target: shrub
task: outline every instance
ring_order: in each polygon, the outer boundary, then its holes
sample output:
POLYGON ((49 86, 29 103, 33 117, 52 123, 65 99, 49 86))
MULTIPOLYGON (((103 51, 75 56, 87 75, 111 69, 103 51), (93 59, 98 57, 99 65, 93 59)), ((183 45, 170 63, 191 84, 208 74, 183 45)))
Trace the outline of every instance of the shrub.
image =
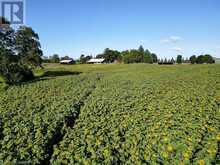
POLYGON ((25 66, 21 66, 16 63, 10 63, 12 64, 8 64, 6 67, 2 68, 1 69, 0 73, 3 78, 7 84, 15 84, 26 81, 30 80, 34 78, 33 72, 27 67, 25 66))

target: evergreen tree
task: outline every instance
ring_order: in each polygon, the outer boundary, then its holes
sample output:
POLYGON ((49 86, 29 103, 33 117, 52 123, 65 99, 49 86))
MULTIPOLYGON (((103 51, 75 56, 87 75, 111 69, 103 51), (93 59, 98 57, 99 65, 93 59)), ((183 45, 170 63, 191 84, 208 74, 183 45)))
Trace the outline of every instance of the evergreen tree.
POLYGON ((178 55, 177 58, 176 62, 179 64, 183 63, 182 62, 182 55, 178 55))
POLYGON ((142 45, 138 48, 138 49, 140 56, 140 61, 138 61, 143 63, 145 61, 144 57, 145 55, 145 51, 142 45))

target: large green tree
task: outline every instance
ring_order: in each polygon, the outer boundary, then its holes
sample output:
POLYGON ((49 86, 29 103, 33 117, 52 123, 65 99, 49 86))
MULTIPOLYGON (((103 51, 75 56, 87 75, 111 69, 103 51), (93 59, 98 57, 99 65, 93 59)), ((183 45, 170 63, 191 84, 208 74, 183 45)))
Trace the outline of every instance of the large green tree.
POLYGON ((12 84, 17 83, 28 80, 33 79, 33 74, 31 70, 30 69, 32 65, 35 66, 39 66, 41 63, 41 58, 42 52, 40 49, 36 49, 35 45, 39 46, 38 37, 36 33, 33 35, 29 34, 26 30, 22 30, 27 28, 24 27, 20 28, 16 31, 11 27, 9 22, 4 18, 0 17, 0 72, 0 76, 8 83, 12 84))
POLYGON ((42 59, 43 52, 42 52, 38 34, 34 32, 34 31, 32 28, 23 26, 19 28, 16 33, 16 48, 17 54, 20 58, 20 61, 22 65, 27 65, 33 67, 41 67, 42 59))

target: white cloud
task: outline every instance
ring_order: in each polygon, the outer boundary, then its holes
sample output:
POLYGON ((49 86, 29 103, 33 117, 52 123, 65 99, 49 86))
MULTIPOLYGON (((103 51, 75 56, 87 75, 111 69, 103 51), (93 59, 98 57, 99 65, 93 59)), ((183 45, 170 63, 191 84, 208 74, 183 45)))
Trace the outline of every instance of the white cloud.
POLYGON ((171 49, 171 50, 176 52, 179 53, 183 53, 184 52, 183 48, 178 47, 174 47, 172 48, 171 49))
POLYGON ((162 43, 176 43, 182 40, 182 38, 178 36, 171 36, 167 38, 161 40, 162 43))

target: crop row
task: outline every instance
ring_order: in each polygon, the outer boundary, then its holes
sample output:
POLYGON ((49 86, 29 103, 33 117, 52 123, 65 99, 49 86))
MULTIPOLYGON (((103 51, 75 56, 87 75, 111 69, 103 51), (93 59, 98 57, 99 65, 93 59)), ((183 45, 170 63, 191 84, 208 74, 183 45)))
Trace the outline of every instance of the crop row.
POLYGON ((61 139, 65 132, 65 127, 68 127, 78 117, 80 106, 87 96, 94 90, 95 84, 99 76, 95 75, 88 76, 82 75, 41 81, 19 86, 11 87, 0 96, 0 159, 5 164, 14 164, 18 163, 31 164, 45 164, 49 160, 53 150, 53 145, 61 139))
POLYGON ((50 162, 53 164, 152 164, 211 164, 219 164, 220 118, 218 94, 219 96, 220 92, 219 67, 214 67, 200 67, 191 69, 183 68, 178 69, 174 67, 168 68, 158 68, 150 73, 142 68, 138 68, 134 71, 129 69, 112 74, 108 74, 100 81, 96 85, 96 90, 90 95, 82 109, 78 119, 74 126, 66 129, 66 133, 63 139, 54 149, 54 153, 50 162))

